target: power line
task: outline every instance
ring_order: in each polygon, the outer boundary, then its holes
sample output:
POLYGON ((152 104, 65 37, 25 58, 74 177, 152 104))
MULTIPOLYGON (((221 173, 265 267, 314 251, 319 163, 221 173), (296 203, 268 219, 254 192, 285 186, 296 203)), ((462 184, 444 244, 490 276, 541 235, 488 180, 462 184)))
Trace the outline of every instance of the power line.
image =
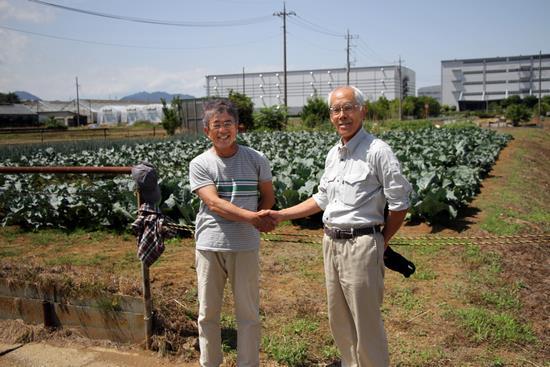
POLYGON ((67 41, 77 42, 104 46, 130 48, 160 50, 172 50, 176 51, 181 50, 195 50, 206 49, 229 48, 249 44, 263 42, 268 39, 276 38, 280 34, 274 34, 264 38, 252 41, 233 44, 222 44, 215 46, 191 47, 168 47, 152 46, 134 45, 111 43, 102 42, 98 41, 86 40, 60 36, 51 35, 42 33, 19 29, 2 25, 0 25, 0 28, 12 31, 43 37, 67 41))
POLYGON ((381 61, 386 64, 393 64, 396 62, 391 62, 385 59, 385 58, 381 56, 368 45, 365 41, 360 38, 359 37, 359 42, 362 43, 363 47, 371 53, 381 61))
POLYGON ((100 12, 87 10, 65 6, 40 0, 27 0, 41 5, 48 6, 74 12, 107 18, 132 22, 162 25, 185 27, 228 27, 248 25, 258 23, 266 22, 272 19, 269 15, 258 17, 238 20, 220 21, 205 21, 201 22, 195 21, 177 21, 161 20, 149 18, 142 18, 111 14, 100 12))
POLYGON ((297 15, 296 16, 297 19, 291 20, 293 19, 289 18, 290 21, 295 24, 311 30, 316 32, 331 36, 338 37, 345 37, 345 34, 337 33, 322 27, 305 19, 304 18, 297 15))
POLYGON ((303 37, 301 33, 292 32, 287 30, 287 34, 291 36, 296 39, 300 40, 304 42, 305 46, 310 47, 314 49, 319 52, 329 53, 333 54, 333 53, 342 51, 342 48, 328 48, 326 44, 321 44, 313 42, 312 42, 304 37, 303 37))

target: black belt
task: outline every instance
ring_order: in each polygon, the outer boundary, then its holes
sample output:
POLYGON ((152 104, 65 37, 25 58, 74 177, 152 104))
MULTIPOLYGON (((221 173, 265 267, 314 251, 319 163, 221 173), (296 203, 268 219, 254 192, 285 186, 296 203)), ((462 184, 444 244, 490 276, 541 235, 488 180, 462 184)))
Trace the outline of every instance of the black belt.
POLYGON ((365 235, 373 234, 377 232, 381 232, 380 225, 374 225, 376 226, 367 227, 353 228, 344 230, 335 228, 324 227, 324 233, 329 237, 333 239, 349 239, 360 236, 365 235))

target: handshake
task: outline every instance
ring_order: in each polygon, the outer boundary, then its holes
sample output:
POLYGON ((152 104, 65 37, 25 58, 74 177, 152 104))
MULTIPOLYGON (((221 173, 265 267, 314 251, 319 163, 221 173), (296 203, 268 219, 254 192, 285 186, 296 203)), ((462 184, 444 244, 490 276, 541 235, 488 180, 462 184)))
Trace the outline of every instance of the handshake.
POLYGON ((261 210, 253 214, 255 215, 251 219, 251 224, 255 227, 261 232, 269 232, 274 230, 279 223, 283 220, 281 216, 278 211, 272 210, 261 210))

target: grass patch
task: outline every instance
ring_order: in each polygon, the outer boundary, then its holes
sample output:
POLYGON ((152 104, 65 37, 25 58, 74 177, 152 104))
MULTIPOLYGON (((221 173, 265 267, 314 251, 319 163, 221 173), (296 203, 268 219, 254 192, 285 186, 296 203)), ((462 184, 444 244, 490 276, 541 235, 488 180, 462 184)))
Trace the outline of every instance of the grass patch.
POLYGON ((550 133, 544 130, 536 129, 518 129, 513 131, 516 147, 511 153, 508 163, 500 174, 507 180, 498 179, 499 189, 488 194, 486 199, 481 208, 486 215, 480 224, 481 228, 490 233, 501 235, 511 235, 521 233, 532 229, 532 223, 547 232, 550 228, 550 215, 548 209, 548 204, 550 196, 546 187, 549 166, 546 158, 548 149, 546 147, 550 146, 550 133))
POLYGON ((91 257, 81 257, 81 255, 75 254, 67 254, 51 259, 46 259, 45 263, 52 266, 61 265, 87 266, 92 266, 104 264, 109 257, 109 256, 101 254, 95 254, 91 257))
POLYGON ((494 306, 498 310, 520 311, 521 303, 518 298, 516 291, 505 288, 500 288, 493 291, 483 292, 481 295, 481 299, 488 305, 494 306))
POLYGON ((464 329, 473 342, 477 343, 488 342, 495 346, 533 343, 536 339, 530 327, 518 321, 513 317, 506 313, 494 313, 481 308, 473 307, 472 308, 462 309, 453 312, 459 321, 460 326, 464 329))
POLYGON ((420 270, 416 271, 414 275, 413 275, 416 279, 421 280, 427 281, 436 279, 437 278, 437 274, 432 269, 425 267, 427 266, 422 266, 420 270))
POLYGON ((408 311, 415 309, 420 306, 421 302, 414 294, 413 290, 409 288, 403 288, 399 289, 396 289, 391 292, 389 292, 388 297, 391 305, 400 307, 408 311))
POLYGON ((262 338, 262 348, 269 357, 279 363, 289 366, 303 366, 307 365, 308 359, 308 342, 302 338, 291 337, 287 336, 270 336, 262 338))
POLYGON ((8 257, 12 257, 19 256, 22 252, 23 251, 19 248, 9 248, 7 249, 0 249, 0 258, 8 257))

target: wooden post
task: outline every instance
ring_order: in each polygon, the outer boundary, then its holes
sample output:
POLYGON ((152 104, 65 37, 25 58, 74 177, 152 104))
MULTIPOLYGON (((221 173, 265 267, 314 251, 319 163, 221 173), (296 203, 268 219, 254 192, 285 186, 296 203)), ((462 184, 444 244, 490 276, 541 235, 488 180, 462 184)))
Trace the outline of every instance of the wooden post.
MULTIPOLYGON (((141 262, 143 295, 144 309, 145 338, 145 349, 150 350, 151 346, 151 341, 153 328, 152 311, 152 301, 150 285, 150 278, 149 267, 143 262, 141 262)), ((137 198, 138 212, 141 203, 140 199, 139 190, 136 194, 137 198)))
POLYGON ((152 329, 152 300, 150 288, 149 267, 142 262, 143 293, 144 303, 145 342, 145 348, 149 351, 151 347, 152 329))

